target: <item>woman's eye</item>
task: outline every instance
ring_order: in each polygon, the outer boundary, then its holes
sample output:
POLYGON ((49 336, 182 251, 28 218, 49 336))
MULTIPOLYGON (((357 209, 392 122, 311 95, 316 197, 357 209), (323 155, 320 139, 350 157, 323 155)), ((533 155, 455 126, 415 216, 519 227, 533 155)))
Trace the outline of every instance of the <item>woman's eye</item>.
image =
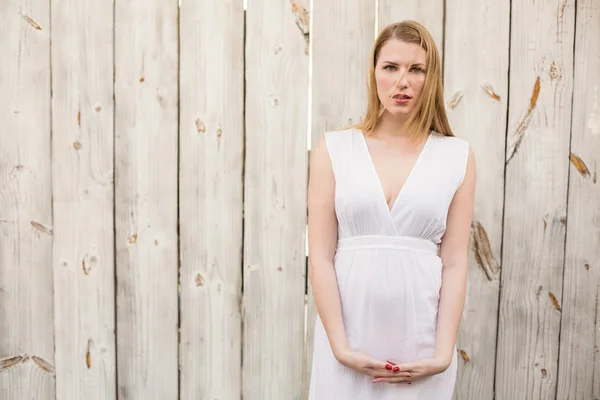
POLYGON ((383 68, 389 71, 394 71, 395 69, 395 67, 390 65, 387 66, 383 68))
POLYGON ((413 66, 412 71, 418 73, 424 72, 424 69, 420 67, 414 67, 413 66))

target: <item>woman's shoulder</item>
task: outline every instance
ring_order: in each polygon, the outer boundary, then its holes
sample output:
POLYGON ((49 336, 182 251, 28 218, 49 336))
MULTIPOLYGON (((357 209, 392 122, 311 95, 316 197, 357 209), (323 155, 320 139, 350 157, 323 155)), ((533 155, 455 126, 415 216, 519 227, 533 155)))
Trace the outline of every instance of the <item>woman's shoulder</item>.
POLYGON ((453 152, 457 152, 461 154, 468 153, 472 151, 469 143, 466 139, 460 137, 454 136, 447 136, 432 130, 431 134, 434 139, 438 144, 439 147, 443 147, 444 150, 453 152))
POLYGON ((326 131, 323 135, 326 140, 332 139, 335 140, 341 140, 344 138, 350 137, 358 132, 356 129, 352 128, 345 128, 345 129, 326 131))
POLYGON ((315 147, 319 147, 327 149, 331 152, 336 147, 342 146, 344 142, 345 143, 350 139, 356 134, 356 130, 352 128, 346 128, 346 129, 326 131, 321 136, 315 143, 315 147))
POLYGON ((456 162, 460 165, 466 166, 468 160, 474 158, 473 151, 468 141, 463 138, 455 136, 448 136, 432 131, 432 133, 436 146, 439 150, 440 159, 452 162, 456 162))
POLYGON ((447 136, 438 132, 432 130, 431 133, 436 139, 437 140, 443 143, 450 145, 459 146, 463 146, 468 145, 468 141, 466 139, 456 136, 447 136))
POLYGON ((344 141, 348 137, 352 134, 352 129, 345 129, 341 130, 334 130, 325 132, 313 143, 312 150, 318 152, 331 153, 334 147, 344 141))

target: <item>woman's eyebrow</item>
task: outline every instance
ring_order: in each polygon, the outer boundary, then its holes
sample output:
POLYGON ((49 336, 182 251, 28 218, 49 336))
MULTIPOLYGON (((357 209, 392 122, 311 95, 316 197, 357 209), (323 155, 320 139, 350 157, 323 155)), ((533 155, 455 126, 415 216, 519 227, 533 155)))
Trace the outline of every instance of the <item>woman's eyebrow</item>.
MULTIPOLYGON (((396 66, 400 65, 398 63, 391 61, 386 60, 382 61, 382 63, 390 65, 396 66)), ((414 63, 409 64, 412 66, 418 66, 425 67, 425 64, 418 62, 414 63)))

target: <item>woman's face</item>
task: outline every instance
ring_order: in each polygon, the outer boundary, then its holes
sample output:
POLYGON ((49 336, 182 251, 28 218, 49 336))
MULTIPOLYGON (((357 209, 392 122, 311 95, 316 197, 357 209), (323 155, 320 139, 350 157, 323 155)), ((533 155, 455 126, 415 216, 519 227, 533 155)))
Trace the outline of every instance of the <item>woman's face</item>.
POLYGON ((386 111, 392 115, 405 118, 415 107, 420 98, 425 81, 426 71, 426 52, 420 45, 412 43, 406 43, 397 39, 390 39, 381 48, 375 69, 375 77, 378 95, 381 102, 386 111))

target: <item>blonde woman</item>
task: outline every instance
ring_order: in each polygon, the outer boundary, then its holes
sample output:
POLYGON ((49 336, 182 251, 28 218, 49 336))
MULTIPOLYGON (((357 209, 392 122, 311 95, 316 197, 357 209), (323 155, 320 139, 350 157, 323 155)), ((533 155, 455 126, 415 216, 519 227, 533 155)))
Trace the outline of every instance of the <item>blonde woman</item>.
POLYGON ((465 298, 468 240, 472 214, 476 175, 474 156, 467 142, 453 136, 444 107, 440 57, 430 33, 414 20, 389 25, 381 32, 374 45, 369 74, 369 95, 367 112, 363 123, 348 129, 325 133, 313 150, 308 195, 309 273, 318 314, 316 324, 310 400, 452 399, 456 376, 456 338, 465 298))

